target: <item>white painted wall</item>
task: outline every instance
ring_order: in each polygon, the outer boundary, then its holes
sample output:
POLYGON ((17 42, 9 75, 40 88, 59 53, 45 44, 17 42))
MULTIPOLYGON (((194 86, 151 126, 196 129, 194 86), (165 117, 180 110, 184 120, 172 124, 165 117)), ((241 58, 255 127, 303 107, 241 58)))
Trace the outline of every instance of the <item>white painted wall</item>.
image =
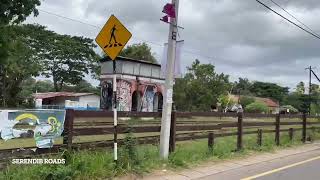
POLYGON ((87 104, 91 107, 95 107, 99 108, 100 106, 100 96, 96 95, 86 95, 88 96, 83 96, 79 97, 79 103, 82 104, 87 104))

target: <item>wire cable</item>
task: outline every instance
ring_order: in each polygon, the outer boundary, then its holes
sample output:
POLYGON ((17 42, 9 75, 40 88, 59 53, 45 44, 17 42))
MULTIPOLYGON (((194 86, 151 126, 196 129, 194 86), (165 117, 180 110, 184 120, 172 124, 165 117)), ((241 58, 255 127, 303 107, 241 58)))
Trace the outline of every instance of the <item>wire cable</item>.
MULTIPOLYGON (((64 19, 71 21, 72 21, 86 25, 87 25, 100 30, 101 28, 101 27, 79 20, 68 17, 54 13, 38 8, 39 11, 44 13, 58 17, 64 19)), ((182 50, 182 52, 183 52, 194 55, 206 58, 206 59, 210 59, 211 62, 214 59, 220 59, 222 58, 217 58, 206 55, 200 54, 192 51, 199 51, 200 50, 193 49, 189 49, 189 50, 182 50)), ((154 42, 147 40, 145 40, 141 38, 133 36, 132 38, 145 42, 156 46, 163 47, 165 46, 159 43, 154 42)))
POLYGON ((313 33, 320 37, 320 35, 314 31, 308 26, 300 20, 297 18, 292 14, 285 9, 279 4, 274 1, 275 0, 270 0, 271 2, 280 8, 290 16, 295 19, 295 20, 301 24, 313 33))
POLYGON ((258 0, 256 0, 256 1, 266 8, 268 9, 279 16, 286 20, 297 27, 313 36, 317 38, 318 39, 320 39, 320 36, 319 36, 308 30, 304 28, 292 21, 282 15, 274 10, 270 7, 258 0))

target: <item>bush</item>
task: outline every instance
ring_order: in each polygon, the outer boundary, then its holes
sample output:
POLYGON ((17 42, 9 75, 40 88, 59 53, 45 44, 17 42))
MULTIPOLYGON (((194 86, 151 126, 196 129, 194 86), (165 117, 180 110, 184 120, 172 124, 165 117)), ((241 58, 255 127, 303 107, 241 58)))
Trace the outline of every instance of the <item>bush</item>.
POLYGON ((285 105, 281 107, 281 111, 287 112, 287 109, 289 109, 289 113, 298 113, 299 111, 291 105, 285 105))
POLYGON ((240 104, 241 104, 243 108, 247 107, 248 105, 255 102, 255 99, 251 97, 245 96, 241 96, 240 99, 240 104))
POLYGON ((268 109, 267 105, 264 104, 259 102, 256 102, 252 103, 248 105, 247 106, 245 109, 246 112, 255 113, 268 113, 268 109))

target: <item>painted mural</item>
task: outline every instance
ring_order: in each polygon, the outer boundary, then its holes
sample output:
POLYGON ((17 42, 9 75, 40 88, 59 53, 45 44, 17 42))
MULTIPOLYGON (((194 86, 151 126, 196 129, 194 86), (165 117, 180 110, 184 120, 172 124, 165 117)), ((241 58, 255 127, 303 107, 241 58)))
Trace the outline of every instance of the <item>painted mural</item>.
POLYGON ((31 131, 33 131, 35 141, 38 148, 48 148, 52 147, 55 139, 61 136, 63 130, 65 118, 65 110, 39 110, 35 111, 21 110, 17 111, 9 110, 11 111, 5 110, 0 112, 0 124, 1 138, 6 141, 10 139, 17 138, 21 137, 23 134, 27 134, 31 131), (21 129, 16 129, 15 126, 17 124, 21 124, 30 125, 35 128, 21 129))
POLYGON ((131 111, 131 84, 128 82, 124 80, 119 80, 117 83, 117 103, 118 101, 117 107, 118 111, 131 111))
POLYGON ((100 101, 101 103, 100 102, 101 109, 111 110, 112 108, 112 86, 111 82, 106 82, 101 85, 101 97, 100 101))
MULTIPOLYGON (((163 86, 162 84, 152 83, 141 81, 125 79, 119 79, 117 82, 117 110, 120 111, 156 112, 157 112, 162 110, 163 98, 162 96, 163 86)), ((105 79, 102 81, 101 98, 101 109, 112 110, 112 84, 108 86, 108 83, 111 83, 112 79, 105 79)))
POLYGON ((142 112, 153 112, 154 110, 153 105, 154 107, 154 97, 157 89, 156 86, 148 85, 147 85, 145 89, 145 91, 142 98, 142 112))

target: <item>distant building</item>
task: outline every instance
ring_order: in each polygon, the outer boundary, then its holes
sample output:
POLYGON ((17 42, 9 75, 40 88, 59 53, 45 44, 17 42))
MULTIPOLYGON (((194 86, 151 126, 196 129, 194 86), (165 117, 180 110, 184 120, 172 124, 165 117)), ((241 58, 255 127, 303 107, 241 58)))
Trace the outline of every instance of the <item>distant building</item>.
POLYGON ((64 109, 66 108, 84 110, 92 110, 99 109, 100 107, 100 98, 99 96, 94 94, 95 93, 83 93, 63 92, 48 92, 44 93, 37 93, 33 94, 36 104, 36 108, 49 109, 64 109))
MULTIPOLYGON (((269 109, 269 113, 272 114, 279 113, 279 103, 269 98, 265 98, 257 97, 248 96, 246 97, 251 97, 255 99, 256 102, 259 102, 265 104, 269 109)), ((239 102, 239 95, 230 95, 230 99, 234 102, 239 102)))
MULTIPOLYGON (((155 112, 162 111, 163 99, 164 85, 165 81, 163 77, 161 77, 161 65, 144 61, 121 57, 117 57, 115 61, 116 63, 117 89, 117 107, 118 111, 130 111, 151 112, 155 112)), ((112 110, 112 89, 113 67, 113 61, 107 57, 102 59, 101 60, 101 74, 100 79, 101 83, 101 109, 112 110)))

